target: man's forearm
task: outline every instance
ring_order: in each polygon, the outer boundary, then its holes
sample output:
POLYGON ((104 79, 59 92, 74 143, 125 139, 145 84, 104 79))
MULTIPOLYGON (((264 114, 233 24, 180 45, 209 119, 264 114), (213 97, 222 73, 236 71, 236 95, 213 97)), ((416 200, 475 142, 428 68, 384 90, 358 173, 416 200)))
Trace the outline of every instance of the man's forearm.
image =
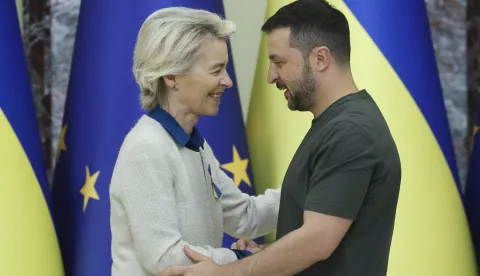
POLYGON ((312 246, 314 242, 312 236, 301 228, 292 232, 255 255, 222 267, 223 272, 222 275, 241 276, 282 276, 293 275, 307 268, 316 262, 321 258, 321 253, 316 246, 312 246))
POLYGON ((259 245, 259 246, 262 250, 273 244, 274 242, 273 241, 268 243, 262 244, 259 245))

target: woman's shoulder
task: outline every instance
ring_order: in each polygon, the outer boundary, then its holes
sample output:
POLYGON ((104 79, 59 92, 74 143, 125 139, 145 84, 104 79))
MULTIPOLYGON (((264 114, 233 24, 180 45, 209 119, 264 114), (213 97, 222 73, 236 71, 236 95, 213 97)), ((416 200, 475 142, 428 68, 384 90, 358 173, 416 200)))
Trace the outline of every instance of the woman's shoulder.
POLYGON ((143 115, 125 137, 120 149, 120 153, 135 154, 143 153, 144 154, 160 154, 158 153, 166 154, 176 148, 176 147, 168 133, 161 124, 147 116, 143 115))

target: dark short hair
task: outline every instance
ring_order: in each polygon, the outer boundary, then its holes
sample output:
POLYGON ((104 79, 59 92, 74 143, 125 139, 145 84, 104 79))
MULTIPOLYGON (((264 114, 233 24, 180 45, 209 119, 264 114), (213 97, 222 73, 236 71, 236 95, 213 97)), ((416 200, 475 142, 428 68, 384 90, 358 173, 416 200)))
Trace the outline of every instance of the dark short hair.
POLYGON ((266 21, 262 27, 262 31, 268 33, 276 29, 290 27, 290 46, 300 50, 304 58, 307 58, 311 51, 314 47, 323 46, 328 47, 332 55, 338 61, 343 64, 350 62, 350 34, 348 22, 344 14, 323 0, 297 0, 281 8, 271 17, 266 21))

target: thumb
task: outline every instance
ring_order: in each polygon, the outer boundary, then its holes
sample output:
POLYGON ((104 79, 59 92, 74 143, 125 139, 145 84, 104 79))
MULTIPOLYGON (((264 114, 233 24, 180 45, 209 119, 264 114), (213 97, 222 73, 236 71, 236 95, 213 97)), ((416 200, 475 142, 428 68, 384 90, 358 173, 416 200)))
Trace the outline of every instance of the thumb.
POLYGON ((187 245, 184 246, 184 251, 187 256, 191 259, 196 262, 204 261, 208 260, 208 258, 193 250, 187 245))

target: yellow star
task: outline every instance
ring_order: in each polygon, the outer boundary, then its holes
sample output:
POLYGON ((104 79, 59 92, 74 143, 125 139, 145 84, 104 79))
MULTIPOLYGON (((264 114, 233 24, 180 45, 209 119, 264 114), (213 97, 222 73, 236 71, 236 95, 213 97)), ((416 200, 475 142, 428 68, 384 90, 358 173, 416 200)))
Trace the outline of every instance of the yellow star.
POLYGON ((59 138, 59 140, 57 148, 56 158, 58 159, 60 154, 62 150, 66 151, 67 149, 65 141, 65 135, 67 128, 67 124, 65 124, 62 128, 59 138))
POLYGON ((81 188, 80 193, 84 195, 83 213, 84 212, 85 212, 88 202, 89 199, 92 198, 98 200, 100 199, 95 188, 95 185, 100 171, 97 171, 95 174, 91 175, 88 166, 86 166, 86 178, 84 186, 81 188))
POLYGON ((251 186, 250 180, 248 175, 247 172, 248 163, 248 159, 241 159, 235 146, 233 146, 233 160, 231 163, 223 164, 221 167, 227 170, 233 174, 234 176, 234 183, 238 186, 239 186, 242 180, 248 185, 251 186))

